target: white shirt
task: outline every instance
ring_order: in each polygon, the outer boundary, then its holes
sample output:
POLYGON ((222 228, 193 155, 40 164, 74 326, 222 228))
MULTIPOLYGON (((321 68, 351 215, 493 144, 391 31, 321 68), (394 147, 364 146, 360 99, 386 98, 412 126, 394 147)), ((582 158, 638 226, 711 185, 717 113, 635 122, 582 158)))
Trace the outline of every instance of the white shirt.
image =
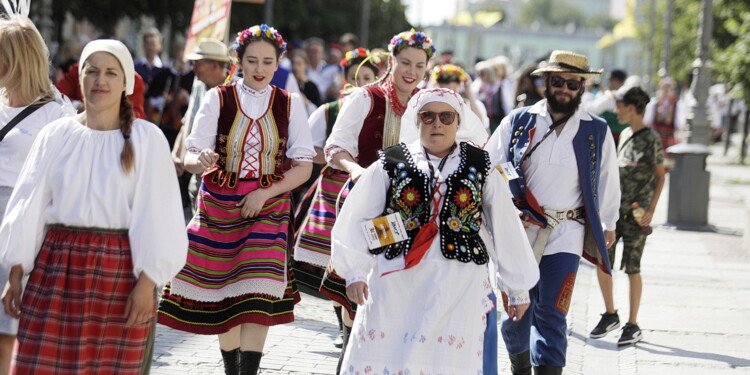
POLYGON ((339 152, 348 152, 355 160, 359 154, 359 136, 364 124, 364 121, 372 106, 372 99, 368 91, 363 88, 358 88, 351 93, 342 105, 332 131, 325 144, 325 157, 327 162, 334 168, 341 168, 333 164, 332 156, 339 152))
MULTIPOLYGON (((308 119, 311 132, 313 146, 322 149, 325 145, 327 137, 326 134, 327 127, 326 108, 327 104, 323 104, 313 111, 308 119)), ((342 103, 340 106, 344 104, 342 103)))
MULTIPOLYGON (((559 134, 553 131, 522 165, 526 182, 541 207, 553 210, 568 210, 583 206, 583 201, 573 141, 578 131, 582 120, 591 121, 590 114, 579 108, 568 121, 559 134)), ((614 230, 619 214, 620 198, 619 171, 615 145, 610 131, 607 127, 607 135, 602 150, 598 190, 599 202, 599 211, 603 225, 606 230, 614 230)), ((574 220, 566 220, 553 229, 543 255, 566 253, 582 255, 585 227, 574 220)), ((484 148, 489 152, 493 164, 497 165, 506 162, 513 127, 508 116, 503 120, 484 148)), ((532 106, 528 112, 536 115, 536 130, 528 150, 540 141, 553 122, 547 110, 547 100, 544 99, 532 106)), ((541 227, 533 225, 526 229, 530 242, 534 243, 541 227)))
MULTIPOLYGON (((216 139, 220 109, 220 99, 218 89, 211 89, 206 95, 195 119, 192 131, 185 141, 188 152, 197 153, 204 149, 215 149, 216 139)), ((312 144, 305 106, 299 94, 291 94, 290 114, 286 154, 287 158, 298 161, 311 162, 315 154, 312 144)), ((237 82, 235 86, 242 112, 252 119, 257 120, 264 116, 269 108, 272 89, 270 85, 259 91, 253 89, 241 82, 237 82)), ((259 162, 257 157, 250 161, 243 157, 241 170, 259 171, 259 162)), ((245 147, 246 151, 258 145, 248 135, 245 147)), ((257 131, 257 122, 254 122, 249 132, 257 131)))
MULTIPOLYGON (((42 128, 51 122, 58 119, 63 116, 63 110, 61 104, 54 102, 49 102, 29 115, 8 132, 0 143, 0 186, 14 187, 24 162, 34 140, 40 132, 42 128)), ((0 129, 4 128, 10 121, 27 107, 11 107, 0 105, 0 129)))
MULTIPOLYGON (((337 273, 346 279, 348 285, 357 281, 365 281, 372 268, 380 269, 393 268, 390 263, 403 262, 403 257, 387 261, 383 254, 376 256, 369 253, 368 246, 361 227, 361 223, 381 215, 385 208, 390 179, 380 160, 369 166, 347 198, 340 214, 332 230, 332 261, 337 273)), ((528 290, 534 286, 538 279, 538 268, 511 199, 508 185, 497 170, 493 168, 486 180, 483 191, 483 224, 491 236, 484 240, 491 259, 499 262, 497 269, 501 283, 514 301, 528 301, 528 290)), ((446 259, 440 250, 440 242, 436 236, 422 261, 426 263, 439 262, 443 267, 463 266, 460 261, 446 259)), ((428 162, 420 142, 416 141, 407 146, 418 168, 424 173, 430 175, 428 162)), ((460 147, 456 147, 447 159, 443 169, 439 174, 438 181, 442 182, 460 166, 460 147)), ((434 170, 438 172, 439 157, 430 156, 434 170)), ((447 188, 445 184, 440 184, 443 195, 447 188)), ((426 265, 420 264, 414 268, 430 268, 426 265)), ((440 201, 441 208, 444 199, 440 201)))
POLYGON ((616 101, 614 96, 614 92, 608 90, 601 95, 597 96, 587 103, 585 103, 582 105, 585 110, 595 115, 599 116, 605 112, 614 112, 616 108, 616 101))
POLYGON ((339 66, 327 64, 322 60, 317 67, 309 66, 307 70, 307 75, 310 81, 312 81, 317 87, 322 98, 326 98, 326 92, 334 83, 341 70, 339 66))
POLYGON ((130 138, 134 149, 135 161, 134 168, 128 174, 121 169, 120 158, 124 140, 120 130, 100 131, 91 129, 80 123, 73 117, 66 117, 53 122, 42 130, 33 145, 10 200, 0 231, 0 262, 7 268, 20 264, 26 274, 31 272, 44 237, 46 224, 62 224, 67 226, 112 229, 128 229, 135 278, 143 272, 157 284, 165 283, 177 274, 185 264, 188 244, 178 184, 168 144, 161 130, 151 123, 138 119, 134 121, 130 138))

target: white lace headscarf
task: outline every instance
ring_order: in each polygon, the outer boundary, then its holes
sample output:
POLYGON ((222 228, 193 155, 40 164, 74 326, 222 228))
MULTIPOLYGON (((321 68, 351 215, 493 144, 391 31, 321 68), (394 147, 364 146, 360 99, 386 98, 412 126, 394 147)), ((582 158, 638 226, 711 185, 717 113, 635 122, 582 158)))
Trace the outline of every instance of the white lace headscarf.
POLYGON ((442 102, 451 106, 459 115, 459 119, 458 130, 456 136, 456 143, 464 142, 468 142, 478 147, 482 147, 486 143, 488 136, 482 122, 465 102, 461 96, 452 90, 445 88, 436 88, 434 89, 425 89, 421 90, 414 95, 407 104, 407 108, 401 120, 400 141, 404 143, 409 144, 419 139, 418 120, 418 114, 425 105, 432 102, 442 102))

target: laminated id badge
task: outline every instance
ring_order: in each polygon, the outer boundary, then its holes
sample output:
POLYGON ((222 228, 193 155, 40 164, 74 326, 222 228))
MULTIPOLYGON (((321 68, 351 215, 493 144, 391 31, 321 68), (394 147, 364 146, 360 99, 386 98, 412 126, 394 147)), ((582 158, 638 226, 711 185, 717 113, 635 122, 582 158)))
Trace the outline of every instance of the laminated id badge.
POLYGON ((379 217, 362 223, 362 226, 369 248, 374 249, 399 242, 406 240, 408 237, 403 221, 399 213, 393 213, 388 215, 379 217))
POLYGON ((496 166, 496 167, 506 181, 508 181, 519 178, 519 176, 516 170, 514 165, 510 162, 506 162, 501 164, 496 166))

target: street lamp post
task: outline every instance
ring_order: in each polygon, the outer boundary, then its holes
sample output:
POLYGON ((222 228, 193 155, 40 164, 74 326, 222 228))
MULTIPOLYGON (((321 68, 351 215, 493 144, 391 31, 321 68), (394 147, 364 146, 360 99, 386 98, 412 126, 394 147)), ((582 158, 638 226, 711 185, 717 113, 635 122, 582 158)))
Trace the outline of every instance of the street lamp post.
POLYGON ((674 10, 674 0, 667 0, 667 7, 665 15, 664 42, 663 40, 662 57, 658 73, 660 77, 664 77, 669 76, 669 66, 671 58, 671 48, 672 26, 672 22, 674 10))
POLYGON ((675 165, 670 174, 669 203, 668 212, 668 225, 696 230, 710 230, 708 223, 709 187, 710 174, 706 169, 706 159, 710 152, 708 147, 709 135, 709 128, 705 104, 708 94, 708 88, 710 84, 710 54, 709 45, 712 29, 712 0, 702 0, 701 7, 700 24, 698 32, 698 43, 693 73, 694 77, 690 90, 691 103, 688 115, 688 124, 689 132, 687 143, 670 147, 666 150, 674 157, 675 165))

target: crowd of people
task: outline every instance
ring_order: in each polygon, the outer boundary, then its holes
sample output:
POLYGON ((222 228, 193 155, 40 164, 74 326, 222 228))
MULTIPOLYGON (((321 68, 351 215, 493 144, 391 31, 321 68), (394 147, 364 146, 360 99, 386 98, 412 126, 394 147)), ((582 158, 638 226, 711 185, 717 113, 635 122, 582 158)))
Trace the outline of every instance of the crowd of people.
POLYGON ((605 312, 589 336, 600 339, 621 326, 611 280, 618 240, 623 239, 622 267, 630 281, 629 316, 617 343, 629 346, 643 339, 637 320, 641 293, 640 262, 667 171, 663 149, 678 142, 684 115, 672 81, 665 77, 653 98, 622 70, 609 70, 606 84, 584 55, 559 49, 515 71, 503 55, 478 62, 471 73, 446 50, 441 53, 427 34, 413 30, 396 33, 383 50, 367 50, 349 33, 333 46, 314 36, 294 47, 274 28, 263 23, 238 32, 230 47, 218 40, 200 39, 190 52, 177 42, 170 62, 161 60, 162 38, 157 29, 149 29, 141 38, 146 56, 134 60, 125 44, 107 37, 89 42, 53 83, 48 76, 49 52, 33 23, 22 14, 0 19, 0 281, 5 287, 0 323, 0 374, 148 374, 156 322, 181 331, 217 336, 226 374, 258 374, 269 327, 292 322, 302 293, 331 300, 341 334, 332 344, 341 349, 337 374, 398 373, 497 374, 498 339, 505 340, 513 374, 561 374, 566 364, 567 317, 581 257, 597 266, 605 312))

